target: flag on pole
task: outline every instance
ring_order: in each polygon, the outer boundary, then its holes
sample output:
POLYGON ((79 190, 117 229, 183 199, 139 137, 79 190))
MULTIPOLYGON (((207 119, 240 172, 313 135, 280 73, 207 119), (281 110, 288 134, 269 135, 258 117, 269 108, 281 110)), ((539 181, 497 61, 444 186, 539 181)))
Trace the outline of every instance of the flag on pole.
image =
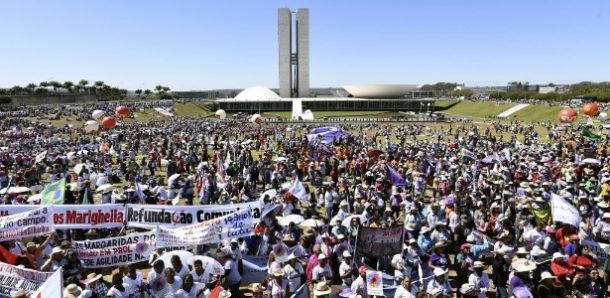
POLYGON ((493 152, 493 153, 485 157, 482 161, 482 162, 487 163, 496 163, 500 164, 501 163, 501 159, 497 152, 493 152))
POLYGON ((58 181, 47 185, 41 193, 41 205, 58 204, 62 204, 64 200, 65 192, 65 185, 67 179, 63 178, 58 181))
POLYGON ((600 136, 596 134, 587 127, 584 127, 581 134, 586 140, 592 141, 596 141, 600 139, 601 138, 600 136))
POLYGON ((295 179, 292 183, 291 187, 288 190, 288 192, 301 201, 305 201, 309 199, 309 196, 305 188, 298 178, 299 177, 295 177, 295 179))
POLYGON ((406 182, 404 178, 394 169, 388 165, 386 163, 386 170, 391 181, 392 185, 402 187, 406 185, 406 182))
POLYGON ((220 158, 220 155, 217 155, 217 166, 216 170, 217 182, 222 185, 226 184, 225 174, 225 169, 220 158))
POLYGON ((469 159, 475 161, 473 160, 477 160, 476 155, 471 151, 465 148, 462 148, 461 153, 463 158, 469 159))

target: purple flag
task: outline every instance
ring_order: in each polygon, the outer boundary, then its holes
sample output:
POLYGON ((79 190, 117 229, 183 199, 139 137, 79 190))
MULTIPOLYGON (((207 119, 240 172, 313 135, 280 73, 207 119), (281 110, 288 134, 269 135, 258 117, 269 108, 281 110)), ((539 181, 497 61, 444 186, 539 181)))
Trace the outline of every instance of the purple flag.
POLYGON ((406 185, 406 182, 404 178, 400 176, 400 174, 394 169, 388 165, 386 165, 386 170, 391 181, 392 185, 402 187, 406 185))

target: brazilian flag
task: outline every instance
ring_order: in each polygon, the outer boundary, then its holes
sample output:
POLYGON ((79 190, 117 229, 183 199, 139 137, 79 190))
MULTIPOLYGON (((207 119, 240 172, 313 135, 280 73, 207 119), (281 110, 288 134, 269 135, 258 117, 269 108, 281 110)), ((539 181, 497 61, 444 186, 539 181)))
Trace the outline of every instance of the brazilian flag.
POLYGON ((601 137, 593 132, 587 127, 584 127, 581 133, 582 137, 589 141, 596 141, 600 139, 601 137))
POLYGON ((62 179, 56 182, 47 185, 41 193, 41 205, 51 205, 56 204, 58 205, 64 202, 66 179, 62 177, 62 179))

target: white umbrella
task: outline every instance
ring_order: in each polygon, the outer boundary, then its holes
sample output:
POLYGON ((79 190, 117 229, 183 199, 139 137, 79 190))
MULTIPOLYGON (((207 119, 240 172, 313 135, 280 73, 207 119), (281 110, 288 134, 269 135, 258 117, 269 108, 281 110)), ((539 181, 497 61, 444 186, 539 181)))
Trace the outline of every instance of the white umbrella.
POLYGON ((265 217, 267 214, 272 213, 276 215, 282 210, 282 206, 281 204, 277 204, 269 203, 270 204, 266 204, 263 206, 263 210, 262 217, 265 217))
POLYGON ((303 216, 296 214, 291 214, 289 215, 284 217, 279 221, 280 225, 284 226, 288 226, 291 222, 293 222, 298 225, 299 224, 303 222, 304 220, 303 216))
POLYGON ((194 258, 193 260, 194 256, 193 253, 183 250, 177 250, 179 251, 174 251, 166 252, 158 258, 164 262, 165 267, 172 267, 171 260, 172 256, 177 255, 179 256, 181 260, 184 265, 191 264, 193 264, 194 258))
POLYGON ((324 222, 320 220, 316 219, 308 219, 306 220, 305 220, 299 224, 299 227, 306 228, 310 228, 319 227, 324 225, 324 222))
POLYGON ((31 191, 30 188, 26 187, 18 186, 10 186, 0 190, 1 195, 2 194, 7 194, 5 193, 12 194, 17 194, 26 193, 31 191))
POLYGON ((170 186, 171 188, 171 186, 176 179, 180 177, 180 174, 175 174, 171 175, 168 179, 168 186, 170 186))
POLYGON ((224 267, 217 260, 207 256, 197 256, 193 257, 193 263, 188 264, 190 265, 194 265, 194 261, 197 260, 201 260, 204 270, 204 274, 206 274, 206 276, 210 274, 215 275, 223 275, 225 274, 224 267))
POLYGON ((262 194, 259 199, 262 200, 263 200, 264 197, 267 196, 271 199, 277 195, 277 190, 273 189, 269 189, 262 194))
POLYGON ((353 218, 360 218, 360 219, 362 223, 362 219, 361 215, 349 215, 351 216, 347 216, 342 222, 342 226, 349 228, 351 227, 351 222, 353 218))
POLYGON ((287 158, 283 157, 277 157, 273 160, 276 162, 283 162, 287 161, 287 158))
POLYGON ((248 140, 247 140, 243 142, 241 142, 241 145, 248 145, 254 142, 250 139, 248 140))
POLYGON ((71 151, 73 152, 68 152, 66 155, 66 157, 70 160, 73 158, 76 153, 77 152, 71 151))
POLYGON ((81 171, 86 168, 87 169, 89 169, 89 166, 85 164, 81 164, 83 163, 75 165, 74 169, 75 173, 80 174, 81 171))
POLYGON ((165 159, 161 159, 161 166, 168 166, 169 162, 169 161, 165 159))
POLYGON ((114 186, 110 184, 105 184, 96 188, 96 192, 99 192, 104 193, 110 191, 114 189, 114 186))
POLYGON ((599 165, 602 163, 597 159, 591 158, 587 158, 581 161, 583 162, 580 163, 587 164, 594 164, 599 165))
POLYGON ((41 198, 41 194, 36 194, 31 196, 30 196, 27 201, 29 203, 34 203, 36 204, 40 202, 41 198))

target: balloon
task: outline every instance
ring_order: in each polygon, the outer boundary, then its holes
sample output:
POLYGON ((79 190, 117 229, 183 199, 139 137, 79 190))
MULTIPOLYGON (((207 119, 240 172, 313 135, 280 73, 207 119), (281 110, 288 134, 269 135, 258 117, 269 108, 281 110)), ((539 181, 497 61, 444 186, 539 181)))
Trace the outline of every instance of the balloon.
POLYGON ((116 108, 116 113, 119 117, 124 118, 129 117, 131 113, 131 112, 128 107, 124 106, 120 106, 116 108))
POLYGON ((85 123, 84 129, 86 133, 89 133, 97 131, 99 128, 99 123, 96 121, 94 120, 90 120, 85 123))
POLYGON ((575 121, 578 115, 576 111, 577 110, 575 110, 571 108, 565 108, 558 113, 558 118, 561 123, 571 123, 575 121))
POLYGON ((608 118, 608 114, 604 112, 600 112, 602 113, 599 113, 598 118, 601 120, 606 120, 608 118))
POLYGON ((104 117, 102 121, 102 124, 105 129, 111 129, 115 127, 117 123, 116 119, 113 117, 104 117))
POLYGON ((259 114, 254 114, 250 119, 251 122, 259 125, 263 123, 263 119, 261 115, 259 114))
POLYGON ((215 115, 220 119, 225 119, 226 117, 226 112, 224 110, 220 109, 216 111, 215 115))
POLYGON ((597 103, 591 102, 590 103, 586 103, 583 107, 583 113, 588 116, 596 116, 599 112, 599 106, 597 103))
POLYGON ((101 110, 94 110, 92 113, 92 118, 97 120, 102 118, 104 116, 104 112, 101 110))

